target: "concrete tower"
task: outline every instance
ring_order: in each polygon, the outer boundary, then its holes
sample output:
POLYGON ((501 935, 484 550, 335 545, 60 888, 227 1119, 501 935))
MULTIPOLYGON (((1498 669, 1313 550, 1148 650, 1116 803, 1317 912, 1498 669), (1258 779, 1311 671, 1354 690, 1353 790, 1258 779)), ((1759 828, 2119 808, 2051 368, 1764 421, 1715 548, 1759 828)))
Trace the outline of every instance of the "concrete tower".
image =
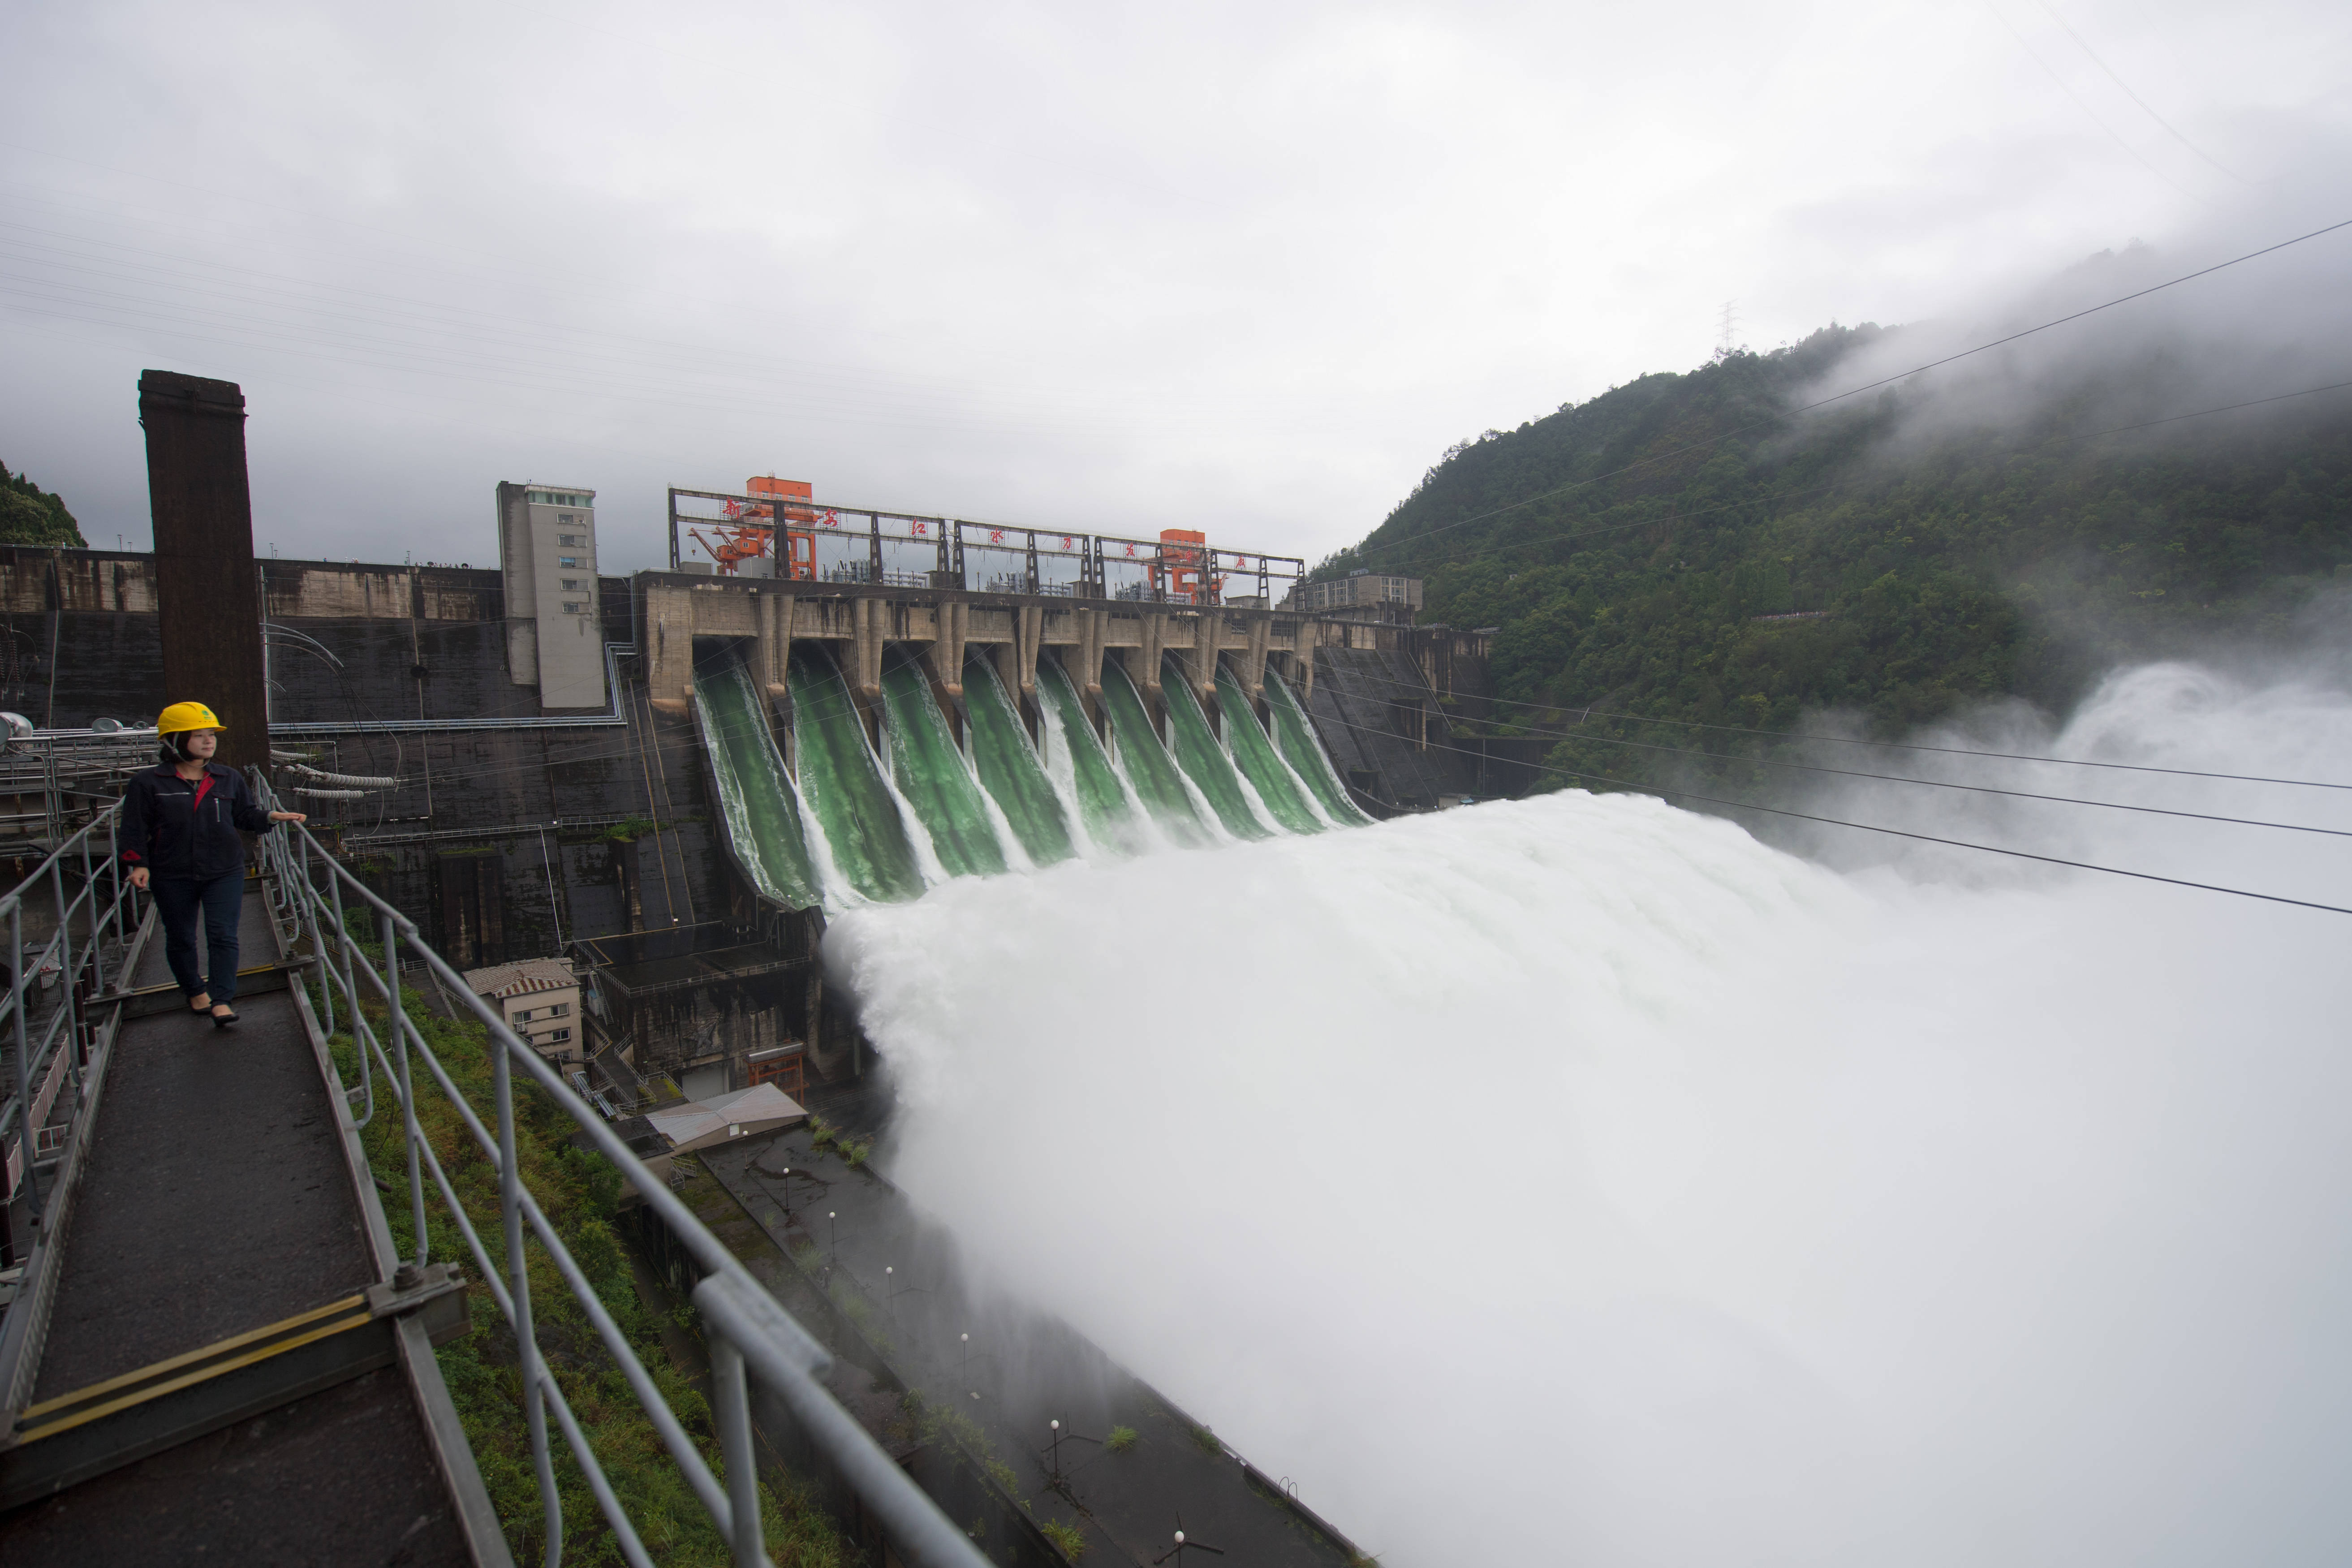
POLYGON ((498 486, 497 507, 507 616, 508 660, 510 678, 518 684, 538 686, 542 709, 602 709, 607 702, 596 580, 597 564, 593 489, 503 481, 498 486))

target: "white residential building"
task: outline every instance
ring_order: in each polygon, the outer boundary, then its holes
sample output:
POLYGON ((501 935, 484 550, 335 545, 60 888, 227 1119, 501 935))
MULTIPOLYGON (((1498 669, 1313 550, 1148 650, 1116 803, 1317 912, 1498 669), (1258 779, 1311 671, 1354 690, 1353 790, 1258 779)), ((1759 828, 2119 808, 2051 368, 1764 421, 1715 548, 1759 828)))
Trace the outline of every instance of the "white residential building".
POLYGON ((529 959, 467 971, 463 975, 468 989, 496 1008, 515 1034, 559 1066, 576 1066, 585 1061, 586 1046, 580 1018, 581 986, 567 960, 558 959, 529 959))

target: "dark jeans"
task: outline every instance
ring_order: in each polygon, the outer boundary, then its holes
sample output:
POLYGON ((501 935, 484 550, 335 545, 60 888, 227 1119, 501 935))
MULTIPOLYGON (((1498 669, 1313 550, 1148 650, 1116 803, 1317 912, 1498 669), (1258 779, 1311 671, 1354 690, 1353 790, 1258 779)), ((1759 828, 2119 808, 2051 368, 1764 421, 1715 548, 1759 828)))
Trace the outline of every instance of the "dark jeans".
POLYGON ((166 932, 166 958, 173 973, 185 994, 191 997, 208 991, 213 1004, 227 1003, 235 997, 239 960, 239 929, 246 878, 242 870, 203 882, 188 879, 152 879, 150 885, 166 932), (197 941, 197 924, 200 910, 208 944, 211 984, 207 985, 197 941))

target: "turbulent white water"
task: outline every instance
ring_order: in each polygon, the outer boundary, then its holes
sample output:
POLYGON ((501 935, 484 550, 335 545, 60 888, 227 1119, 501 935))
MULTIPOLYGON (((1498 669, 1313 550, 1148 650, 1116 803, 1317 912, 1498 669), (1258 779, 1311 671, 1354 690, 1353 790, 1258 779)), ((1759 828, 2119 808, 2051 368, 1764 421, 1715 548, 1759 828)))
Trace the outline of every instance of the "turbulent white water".
MULTIPOLYGON (((1460 1563, 2322 1563, 2352 1555, 2352 1063, 2343 916, 2005 862, 1990 879, 1953 851, 1838 872, 1647 798, 1564 794, 1339 833, 945 884, 913 905, 857 910, 836 923, 828 952, 901 1080, 896 1174, 1025 1293, 1075 1321, 1396 1568, 1460 1563)), ((2352 780, 2352 706, 2333 693, 2168 667, 2116 680, 2060 735, 2001 737, 2119 760, 2352 780)), ((1893 791, 1837 798, 1833 813, 2352 904, 2352 840, 1893 791)), ((2081 793, 2352 828, 2352 794, 2108 774, 2064 781, 2081 793)))

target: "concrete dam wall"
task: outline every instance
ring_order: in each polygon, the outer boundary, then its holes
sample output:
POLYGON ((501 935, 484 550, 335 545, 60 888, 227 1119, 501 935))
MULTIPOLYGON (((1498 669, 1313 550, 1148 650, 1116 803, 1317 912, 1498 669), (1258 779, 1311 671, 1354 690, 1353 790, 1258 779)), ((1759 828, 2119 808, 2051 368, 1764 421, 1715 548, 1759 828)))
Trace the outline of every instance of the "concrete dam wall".
MULTIPOLYGON (((1380 658, 1390 680, 1423 682, 1421 707, 1436 710, 1429 677, 1483 663, 1483 640, 1410 626, 1354 625, 1259 610, 1167 611, 1005 595, 833 586, 794 597, 765 584, 656 573, 598 579, 598 609, 616 687, 606 711, 550 710, 510 671, 500 574, 469 567, 257 560, 269 631, 270 713, 280 752, 320 772, 396 781, 348 800, 298 795, 369 879, 420 921, 439 948, 464 965, 557 952, 588 937, 760 918, 760 910, 909 895, 931 879, 1100 854, 1323 829, 1381 806, 1433 805, 1422 769, 1449 765, 1444 733, 1391 689, 1378 710, 1350 699, 1349 661, 1380 658)), ((163 691, 152 558, 139 553, 0 547, 0 702, 47 728, 145 720, 182 694, 163 691)), ((281 788, 332 788, 281 770, 281 788)))

